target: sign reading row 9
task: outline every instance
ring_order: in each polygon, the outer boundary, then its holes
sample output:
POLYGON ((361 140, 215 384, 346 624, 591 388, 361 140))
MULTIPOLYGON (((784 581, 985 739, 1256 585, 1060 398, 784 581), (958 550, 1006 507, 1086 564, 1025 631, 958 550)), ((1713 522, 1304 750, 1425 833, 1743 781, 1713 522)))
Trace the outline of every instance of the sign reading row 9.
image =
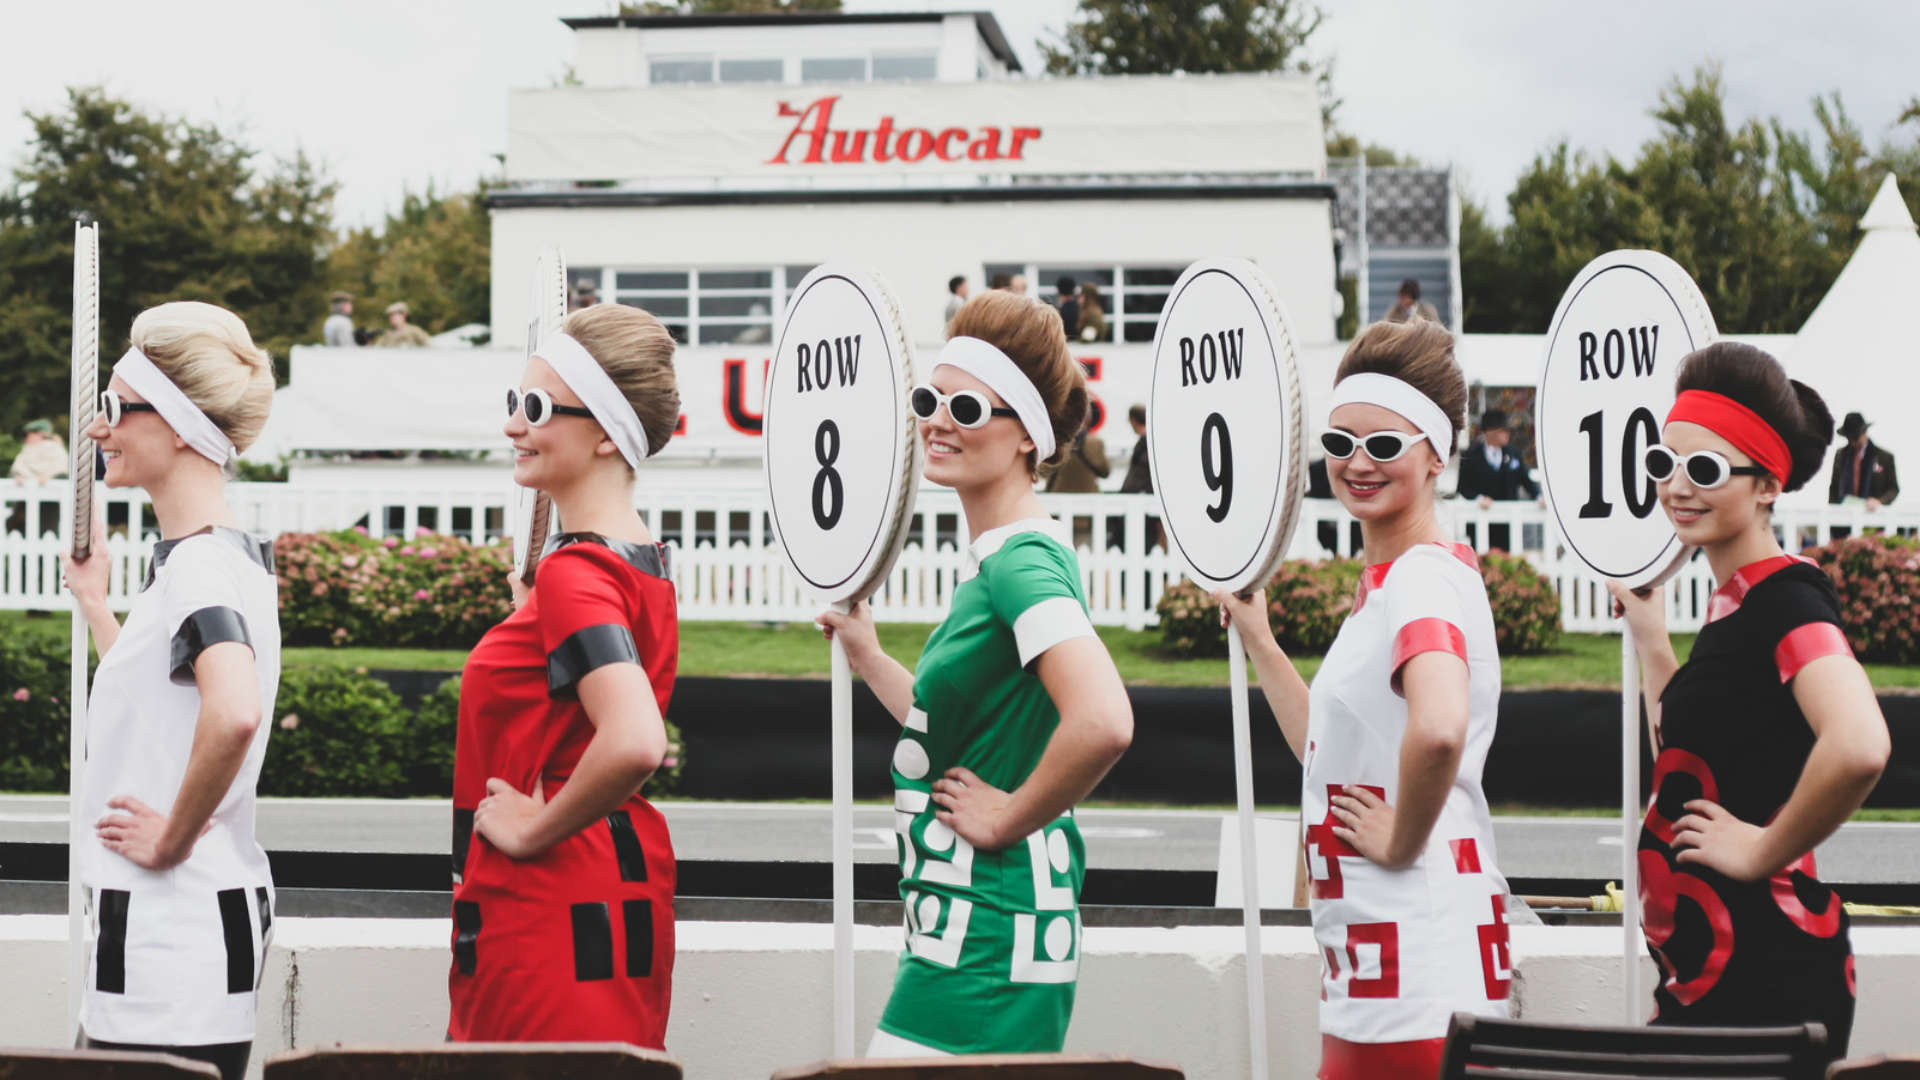
POLYGON ((1660 441, 1662 424, 1674 401, 1678 363, 1685 355, 1714 341, 1716 331, 1710 311, 1696 284, 1676 262, 1654 251, 1621 250, 1598 257, 1581 270, 1563 296, 1550 328, 1536 407, 1539 461, 1549 502, 1571 549, 1594 571, 1635 588, 1664 582, 1691 553, 1677 538, 1644 465, 1645 448, 1660 441))
POLYGON ((915 378, 911 353, 895 300, 875 278, 844 266, 826 263, 810 272, 794 290, 767 377, 763 421, 765 472, 775 533, 793 569, 816 595, 827 602, 862 599, 878 587, 897 556, 919 481, 919 442, 908 399, 915 378))
POLYGON ((1154 484, 1163 505, 1165 528, 1190 577, 1205 589, 1239 591, 1264 583, 1290 541, 1304 487, 1303 423, 1294 337, 1266 276, 1245 259, 1210 259, 1190 265, 1171 290, 1155 335, 1146 438, 1154 484))

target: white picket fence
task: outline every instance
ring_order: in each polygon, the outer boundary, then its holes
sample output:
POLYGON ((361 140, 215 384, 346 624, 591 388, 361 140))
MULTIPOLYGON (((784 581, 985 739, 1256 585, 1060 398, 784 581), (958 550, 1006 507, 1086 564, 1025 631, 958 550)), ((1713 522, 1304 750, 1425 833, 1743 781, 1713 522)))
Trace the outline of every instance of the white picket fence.
MULTIPOLYGON (((638 508, 661 540, 676 546, 672 565, 683 619, 798 622, 811 619, 820 606, 796 581, 774 543, 764 495, 757 487, 643 489, 636 496, 638 508)), ((260 535, 364 527, 370 534, 410 536, 421 530, 457 535, 476 543, 504 542, 509 486, 435 488, 391 482, 358 486, 311 483, 235 483, 228 492, 239 525, 260 535)), ((1155 605, 1166 586, 1181 579, 1177 558, 1147 543, 1149 523, 1160 508, 1154 495, 1042 495, 1049 512, 1074 522, 1089 605, 1095 623, 1139 629, 1156 624, 1155 605)), ((1550 513, 1530 503, 1497 504, 1489 510, 1447 499, 1441 517, 1456 537, 1485 551, 1494 526, 1504 526, 1526 558, 1551 578, 1561 598, 1563 628, 1578 632, 1613 632, 1603 585, 1565 549, 1550 513)), ((0 609, 66 610, 59 569, 70 491, 63 483, 36 488, 0 484, 0 609)), ((912 622, 938 622, 965 566, 964 526, 957 497, 945 489, 929 488, 919 493, 906 547, 874 604, 877 618, 912 622)), ((141 492, 106 492, 113 601, 123 611, 144 579, 157 526, 141 492)), ((1777 511, 1776 528, 1790 548, 1829 540, 1836 529, 1920 531, 1920 510, 1862 511, 1822 506, 1777 511)), ((1315 560, 1327 554, 1323 541, 1347 555, 1358 538, 1350 519, 1335 500, 1307 500, 1289 555, 1315 560)), ((1695 558, 1670 586, 1670 625, 1676 630, 1698 629, 1714 584, 1704 560, 1695 558)))

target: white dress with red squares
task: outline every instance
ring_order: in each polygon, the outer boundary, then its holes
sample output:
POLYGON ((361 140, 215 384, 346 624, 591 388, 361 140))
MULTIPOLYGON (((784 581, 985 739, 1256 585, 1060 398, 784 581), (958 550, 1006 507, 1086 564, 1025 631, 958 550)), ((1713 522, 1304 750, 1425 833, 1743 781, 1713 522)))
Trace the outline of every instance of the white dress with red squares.
POLYGON ((1396 1051, 1423 1059, 1436 1053, 1454 1011, 1506 1016, 1511 965, 1506 918, 1507 885, 1496 868, 1492 824, 1480 777, 1494 734, 1502 677, 1492 616, 1474 552, 1463 545, 1421 544, 1392 562, 1366 567, 1355 605, 1312 683, 1303 796, 1313 924, 1322 955, 1323 1076, 1392 1075, 1396 1051), (1397 806, 1402 737, 1409 717, 1399 678, 1407 661, 1430 650, 1457 654, 1468 666, 1468 725, 1456 778, 1422 855, 1406 869, 1389 870, 1371 862, 1333 835, 1329 799, 1347 784, 1368 788, 1397 806))

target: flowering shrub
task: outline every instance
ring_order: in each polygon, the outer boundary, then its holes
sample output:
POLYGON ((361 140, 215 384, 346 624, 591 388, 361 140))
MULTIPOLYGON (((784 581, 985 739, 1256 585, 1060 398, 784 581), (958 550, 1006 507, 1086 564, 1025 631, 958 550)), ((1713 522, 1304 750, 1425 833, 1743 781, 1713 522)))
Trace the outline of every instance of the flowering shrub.
POLYGON ((1481 572, 1492 611, 1499 653, 1503 656, 1543 653, 1556 645, 1561 633, 1561 604, 1551 580, 1523 558, 1496 552, 1480 555, 1481 572))
POLYGON ((1164 650, 1174 656, 1185 657, 1225 656, 1227 651, 1225 629, 1221 626, 1219 609, 1209 594, 1190 581, 1182 580, 1167 587, 1156 605, 1164 650))
POLYGON ((1358 558, 1330 558, 1318 561, 1290 560, 1282 563, 1268 587, 1269 612, 1275 636, 1285 650, 1307 654, 1323 653, 1330 647, 1354 604, 1363 564, 1358 558))
POLYGON ((68 787, 68 762, 70 654, 66 637, 15 632, 0 638, 0 790, 25 791, 62 791, 68 787))
POLYGON ((511 559, 507 545, 479 547, 457 537, 422 534, 410 540, 388 537, 375 541, 356 530, 321 534, 283 534, 274 545, 279 580, 283 640, 289 645, 363 645, 389 647, 471 648, 485 631, 511 613, 511 595, 505 579, 511 559))
POLYGON ((1856 656, 1863 661, 1891 663, 1920 663, 1920 543, 1908 538, 1876 535, 1839 540, 1804 552, 1824 569, 1839 594, 1841 620, 1856 656))
POLYGON ((298 796, 399 796, 413 793, 406 790, 408 717, 400 699, 386 684, 360 670, 319 666, 289 668, 283 671, 273 715, 263 719, 273 725, 258 790, 261 795, 298 796))

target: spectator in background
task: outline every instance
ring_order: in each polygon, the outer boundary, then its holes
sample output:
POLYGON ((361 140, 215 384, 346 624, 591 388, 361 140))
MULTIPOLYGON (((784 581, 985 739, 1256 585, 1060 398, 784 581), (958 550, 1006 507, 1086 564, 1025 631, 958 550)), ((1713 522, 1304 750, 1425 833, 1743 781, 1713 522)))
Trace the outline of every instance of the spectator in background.
POLYGON ((381 347, 429 347, 432 341, 424 330, 409 323, 409 307, 403 300, 389 305, 386 310, 390 328, 374 343, 381 347))
MULTIPOLYGON (((1103 440, 1083 428, 1064 458, 1046 480, 1045 491, 1052 493, 1094 493, 1099 491, 1099 481, 1110 475, 1111 467, 1103 440)), ((1072 518, 1075 549, 1090 547, 1093 528, 1093 517, 1076 515, 1072 518)))
POLYGON ((22 449, 10 467, 10 478, 17 484, 39 486, 68 475, 69 462, 67 450, 53 429, 51 422, 45 419, 35 419, 24 425, 22 449))
POLYGON ((1055 303, 1070 341, 1074 340, 1077 333, 1081 310, 1078 298, 1077 283, 1071 276, 1063 275, 1056 282, 1057 293, 1055 303))
POLYGON ((1009 291, 1017 295, 1024 296, 1028 295, 1028 279, 1024 273, 1016 273, 1011 276, 1007 287, 1009 291))
POLYGON ((569 302, 569 312, 596 305, 599 301, 597 294, 597 285, 590 277, 581 277, 576 280, 569 302))
POLYGON ((950 323, 970 296, 970 287, 964 275, 956 275, 948 281, 949 295, 943 315, 943 323, 950 323))
POLYGON ((1430 304, 1420 300, 1421 290, 1418 280, 1408 278, 1401 283, 1396 304, 1386 315, 1384 321, 1397 323, 1409 321, 1416 318, 1439 323, 1440 318, 1436 309, 1430 304))
POLYGON ((329 347, 352 347, 357 345, 352 319, 353 297, 344 291, 335 291, 330 298, 331 311, 323 326, 323 344, 329 347))
POLYGON ((1081 297, 1077 325, 1073 328, 1075 337, 1082 342, 1098 342, 1107 340, 1108 327, 1098 285, 1091 281, 1081 285, 1081 297))
MULTIPOLYGON (((1123 494, 1152 493, 1154 490, 1149 459, 1149 447, 1145 437, 1146 427, 1146 406, 1137 402, 1128 409, 1128 420, 1135 436, 1127 471, 1118 491, 1123 494)), ((1165 546, 1158 516, 1150 516, 1146 519, 1145 538, 1146 547, 1165 546)), ((1122 547, 1119 522, 1109 524, 1108 547, 1122 547)))
MULTIPOLYGON (((1489 509, 1495 501, 1511 501, 1526 498, 1538 500, 1541 492, 1532 480, 1524 461, 1507 451, 1512 436, 1507 415, 1499 409, 1489 409, 1480 417, 1481 434, 1460 457, 1457 493, 1463 498, 1473 498, 1480 509, 1489 509)), ((1511 552, 1510 526, 1503 524, 1490 524, 1488 532, 1488 548, 1511 552)), ((1477 545, 1477 528, 1470 522, 1467 527, 1469 541, 1477 545)))
POLYGON ((1004 272, 999 272, 991 275, 988 284, 989 290, 1006 291, 1011 291, 1012 276, 1004 272))
POLYGON ((1849 412, 1837 432, 1847 443, 1835 454, 1830 477, 1829 502, 1837 506, 1850 497, 1863 498, 1867 510, 1876 510, 1894 501, 1899 491, 1894 456, 1868 439, 1867 430, 1870 426, 1861 413, 1849 412))

